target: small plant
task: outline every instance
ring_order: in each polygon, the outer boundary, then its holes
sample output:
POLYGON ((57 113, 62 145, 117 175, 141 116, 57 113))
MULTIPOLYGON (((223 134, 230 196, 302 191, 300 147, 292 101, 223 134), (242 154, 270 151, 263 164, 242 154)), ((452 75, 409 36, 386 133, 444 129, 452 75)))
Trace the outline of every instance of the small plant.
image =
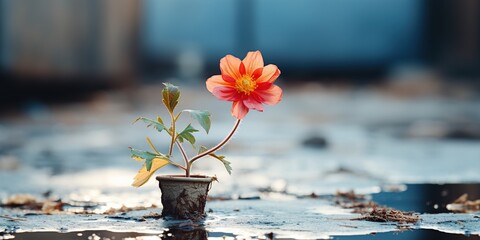
POLYGON ((185 113, 190 114, 208 134, 211 124, 209 111, 188 110, 175 111, 180 98, 180 91, 178 87, 168 83, 164 83, 165 87, 162 91, 163 103, 170 115, 169 127, 165 124, 164 120, 159 116, 155 119, 140 117, 134 121, 142 121, 158 131, 167 133, 171 140, 169 144, 168 153, 160 153, 148 137, 146 139, 153 152, 130 148, 133 160, 144 162, 142 167, 134 178, 133 186, 138 187, 146 183, 155 171, 169 164, 177 167, 185 171, 185 177, 190 177, 193 163, 207 155, 221 161, 230 175, 232 169, 229 162, 222 156, 214 154, 232 138, 241 121, 251 108, 263 113, 264 108, 263 104, 274 105, 280 101, 282 96, 281 88, 273 84, 280 74, 279 68, 272 64, 265 66, 260 51, 255 52, 249 52, 245 58, 241 60, 231 55, 226 56, 220 60, 221 75, 212 76, 206 82, 207 89, 218 99, 232 102, 232 114, 236 119, 234 126, 224 139, 214 147, 209 148, 202 146, 198 147, 198 154, 192 157, 188 157, 182 144, 189 142, 196 150, 196 139, 193 134, 199 131, 190 124, 183 128, 177 126, 178 119, 185 113), (183 165, 176 162, 172 154, 174 146, 177 147, 184 161, 183 165))

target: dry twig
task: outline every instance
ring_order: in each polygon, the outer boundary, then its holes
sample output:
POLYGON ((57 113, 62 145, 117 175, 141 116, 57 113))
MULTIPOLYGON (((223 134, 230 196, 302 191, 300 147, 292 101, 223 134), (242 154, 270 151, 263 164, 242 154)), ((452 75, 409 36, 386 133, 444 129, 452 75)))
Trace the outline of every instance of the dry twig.
POLYGON ((342 208, 353 209, 353 212, 362 214, 362 217, 353 219, 351 220, 362 220, 378 222, 386 222, 409 223, 416 223, 420 218, 416 213, 399 211, 394 209, 381 206, 376 203, 372 201, 367 201, 364 195, 355 194, 352 190, 348 192, 337 192, 336 197, 336 204, 342 207, 342 208))
POLYGON ((376 222, 388 222, 409 223, 415 223, 419 220, 419 216, 414 213, 410 212, 405 212, 397 210, 391 208, 379 207, 374 207, 372 211, 368 213, 363 215, 362 217, 354 219, 355 220, 364 220, 376 222))
POLYGON ((477 212, 480 211, 480 199, 474 200, 468 200, 468 194, 466 193, 457 198, 453 203, 451 203, 446 206, 449 211, 461 213, 477 212))

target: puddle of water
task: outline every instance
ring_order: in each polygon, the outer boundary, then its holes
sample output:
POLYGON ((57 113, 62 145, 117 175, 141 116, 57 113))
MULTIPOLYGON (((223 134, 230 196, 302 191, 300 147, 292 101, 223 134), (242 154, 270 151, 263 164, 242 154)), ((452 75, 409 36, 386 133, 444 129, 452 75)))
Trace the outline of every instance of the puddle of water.
POLYGON ((29 232, 4 235, 5 236, 0 235, 0 239, 27 240, 48 240, 52 239, 61 240, 81 240, 85 239, 90 240, 190 240, 195 239, 195 240, 218 239, 234 239, 236 236, 230 233, 218 232, 208 232, 203 229, 184 230, 182 229, 169 229, 160 234, 152 234, 133 232, 122 232, 100 231, 87 231, 63 233, 55 232, 29 232))
MULTIPOLYGON (((184 240, 196 239, 201 240, 216 236, 220 237, 227 236, 232 236, 231 234, 213 233, 209 234, 206 230, 198 229, 186 231, 175 229, 171 229, 160 234, 150 234, 131 232, 122 232, 100 231, 88 231, 64 233, 52 232, 35 232, 17 233, 6 239, 21 240, 48 240, 52 239, 63 240, 81 240, 85 239, 90 240, 167 240, 167 239, 171 240, 175 239, 184 240)), ((2 239, 1 235, 0 239, 2 239)))
POLYGON ((476 240, 480 239, 480 236, 469 236, 457 234, 451 234, 433 230, 420 229, 422 230, 410 230, 395 232, 378 233, 366 235, 356 236, 336 236, 331 239, 338 240, 357 240, 384 239, 407 240, 425 240, 429 239, 442 240, 476 240))
POLYGON ((464 193, 468 193, 469 199, 480 199, 480 184, 475 184, 408 184, 406 190, 401 192, 382 192, 372 195, 372 200, 381 205, 383 205, 404 211, 412 211, 420 213, 448 213, 446 206, 454 201, 464 193))
MULTIPOLYGON (((214 239, 235 239, 234 234, 219 232, 208 232, 202 229, 198 229, 190 231, 176 230, 168 230, 161 234, 149 234, 129 232, 91 231, 63 233, 51 232, 18 233, 14 235, 10 235, 10 238, 5 238, 3 239, 26 240, 47 240, 51 239, 64 240, 80 240, 84 239, 91 240, 174 240, 188 240, 195 239, 199 240, 214 239)), ((410 230, 395 232, 378 233, 365 235, 347 236, 334 236, 330 239, 337 240, 359 240, 382 239, 407 240, 424 240, 428 239, 445 240, 480 240, 480 236, 469 236, 457 234, 452 234, 431 230, 422 229, 420 230, 410 230)))

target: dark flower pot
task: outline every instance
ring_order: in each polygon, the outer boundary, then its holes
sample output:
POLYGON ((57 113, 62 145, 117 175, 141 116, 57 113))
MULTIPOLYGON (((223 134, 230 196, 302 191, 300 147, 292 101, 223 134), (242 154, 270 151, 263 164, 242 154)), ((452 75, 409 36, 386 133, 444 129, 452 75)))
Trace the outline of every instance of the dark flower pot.
POLYGON ((161 201, 163 206, 162 217, 171 217, 177 219, 186 219, 197 220, 205 217, 205 208, 208 192, 210 189, 213 178, 211 177, 194 175, 190 177, 186 177, 182 175, 165 175, 155 177, 159 182, 159 186, 162 193, 161 201))

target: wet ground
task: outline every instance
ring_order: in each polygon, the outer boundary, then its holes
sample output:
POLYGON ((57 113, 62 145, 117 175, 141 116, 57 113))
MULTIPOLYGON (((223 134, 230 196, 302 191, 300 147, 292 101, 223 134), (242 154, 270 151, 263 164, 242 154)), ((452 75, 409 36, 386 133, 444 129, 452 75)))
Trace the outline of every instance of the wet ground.
MULTIPOLYGON (((121 239, 154 240, 181 239, 193 239, 197 236, 200 237, 195 239, 234 239, 234 236, 230 234, 218 232, 207 232, 203 230, 189 231, 184 231, 178 230, 176 231, 166 231, 160 234, 123 233, 103 231, 91 231, 64 233, 53 232, 35 233, 23 233, 15 235, 15 239, 25 240, 44 239, 79 240, 77 239, 121 239)), ((454 240, 475 240, 480 239, 480 236, 468 236, 460 234, 450 234, 433 230, 404 230, 406 231, 381 233, 375 233, 363 235, 347 236, 333 236, 329 239, 345 240, 396 239, 401 240, 420 239, 454 240)), ((272 235, 266 234, 262 239, 268 239, 272 235)), ((274 238, 278 240, 282 238, 274 238)))
MULTIPOLYGON (((64 106, 50 106, 33 102, 22 109, 25 114, 5 117, 0 122, 0 197, 3 203, 21 193, 42 204, 39 209, 0 207, 0 228, 5 229, 0 239, 204 239, 269 239, 434 239, 478 239, 480 234, 480 212, 476 211, 454 213, 446 207, 467 192, 469 200, 480 199, 480 138, 476 135, 480 125, 480 100, 476 98, 460 99, 434 95, 418 97, 399 96, 373 89, 328 89, 314 84, 299 88, 287 89, 281 105, 267 108, 265 113, 249 113, 232 142, 221 151, 232 164, 233 172, 231 176, 213 159, 200 160, 193 172, 218 176, 219 182, 214 184, 207 204, 208 216, 203 222, 170 221, 157 218, 161 210, 160 193, 154 179, 139 189, 129 186, 140 165, 129 158, 128 146, 147 150, 146 135, 161 147, 166 138, 140 124, 130 125, 137 116, 153 117, 165 113, 160 104, 159 86, 148 86, 132 93, 103 93, 84 103, 64 106), (336 192, 352 190, 381 205, 401 210, 418 212, 421 220, 413 224, 385 223, 357 220, 361 215, 336 204, 336 192)), ((210 146, 222 139, 234 121, 229 115, 229 104, 215 100, 206 92, 187 87, 180 107, 212 110, 212 129, 209 135, 199 133, 197 139, 204 145, 210 146)), ((173 168, 166 168, 161 174, 179 173, 173 168)))

